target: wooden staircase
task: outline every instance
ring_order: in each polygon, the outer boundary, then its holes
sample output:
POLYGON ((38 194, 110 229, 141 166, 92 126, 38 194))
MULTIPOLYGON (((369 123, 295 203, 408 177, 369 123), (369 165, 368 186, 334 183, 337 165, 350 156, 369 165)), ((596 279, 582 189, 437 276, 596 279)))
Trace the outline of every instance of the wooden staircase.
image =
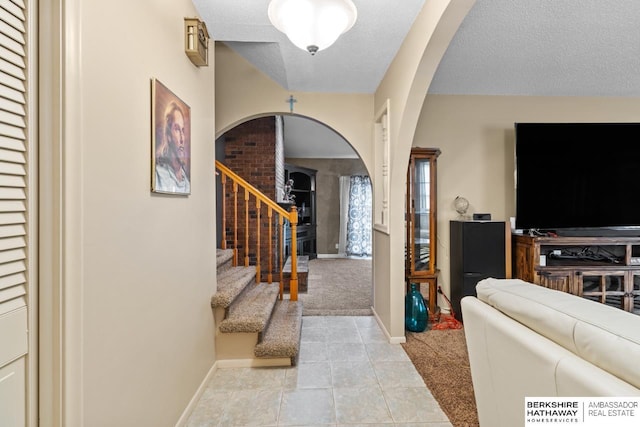
POLYGON ((212 296, 211 301, 217 327, 216 334, 216 357, 220 363, 235 366, 286 366, 295 365, 299 353, 302 318, 302 302, 279 298, 280 292, 280 284, 276 282, 270 283, 260 282, 256 283, 256 266, 233 266, 232 260, 234 251, 230 249, 219 249, 216 256, 217 270, 217 292, 212 296))
MULTIPOLYGON (((217 160, 215 164, 223 195, 221 206, 221 246, 217 254, 217 290, 211 299, 216 327, 216 358, 220 364, 230 366, 285 366, 294 365, 298 356, 302 321, 302 303, 298 301, 298 257, 292 257, 285 280, 284 267, 284 224, 288 224, 295 236, 298 219, 296 207, 292 205, 289 212, 217 160), (288 295, 284 289, 284 283, 288 283, 288 295), (243 209, 244 213, 242 220, 240 214, 243 209)), ((296 239, 291 242, 291 253, 296 253, 296 239)))

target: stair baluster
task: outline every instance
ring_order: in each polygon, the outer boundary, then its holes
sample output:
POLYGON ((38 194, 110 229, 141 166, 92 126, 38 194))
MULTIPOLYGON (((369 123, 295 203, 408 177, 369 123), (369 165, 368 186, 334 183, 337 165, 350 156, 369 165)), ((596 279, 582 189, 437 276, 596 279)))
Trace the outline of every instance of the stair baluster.
MULTIPOLYGON (((268 241, 272 242, 272 232, 273 214, 273 210, 270 206, 267 208, 268 224, 268 241)), ((269 250, 268 257, 268 267, 267 280, 270 284, 272 281, 273 259, 273 252, 269 250)))
MULTIPOLYGON (((281 300, 283 299, 284 287, 284 271, 283 273, 284 265, 284 245, 279 245, 279 277, 280 291, 279 296, 281 300)), ((281 214, 278 217, 279 237, 279 241, 282 242, 284 241, 284 218, 281 214)))
POLYGON ((244 236, 245 236, 244 255, 244 266, 247 267, 249 266, 249 192, 246 186, 244 188, 245 215, 244 236))
POLYGON ((256 283, 261 283, 261 232, 260 234, 261 226, 261 203, 259 197, 256 200, 256 283))
MULTIPOLYGON (((261 283, 261 252, 260 247, 261 241, 262 213, 263 204, 267 210, 268 232, 269 242, 273 242, 272 237, 272 228, 273 214, 277 215, 279 230, 279 240, 277 245, 279 252, 279 265, 277 273, 280 277, 280 299, 283 300, 284 284, 283 266, 284 262, 284 239, 283 232, 284 220, 288 221, 291 227, 291 235, 296 237, 296 231, 298 220, 297 208, 293 205, 288 212, 253 186, 232 171, 220 162, 216 160, 215 167, 221 178, 223 191, 226 195, 226 183, 229 178, 233 184, 232 188, 234 208, 233 241, 233 265, 237 265, 238 249, 238 187, 242 187, 244 193, 245 211, 245 223, 243 228, 244 236, 244 266, 250 266, 250 252, 249 205, 251 196, 256 197, 256 224, 257 232, 255 236, 256 246, 256 282, 261 283)), ((289 282, 290 301, 298 301, 297 244, 295 237, 291 242, 291 272, 289 282)), ((272 283, 273 277, 273 244, 268 244, 268 257, 267 278, 268 283, 272 283)), ((222 197, 223 226, 222 247, 227 248, 226 211, 226 197, 222 197)))
POLYGON ((234 250, 233 257, 233 265, 236 266, 238 265, 238 249, 237 251, 238 245, 238 184, 234 180, 233 184, 234 206, 234 241, 233 252, 234 250))

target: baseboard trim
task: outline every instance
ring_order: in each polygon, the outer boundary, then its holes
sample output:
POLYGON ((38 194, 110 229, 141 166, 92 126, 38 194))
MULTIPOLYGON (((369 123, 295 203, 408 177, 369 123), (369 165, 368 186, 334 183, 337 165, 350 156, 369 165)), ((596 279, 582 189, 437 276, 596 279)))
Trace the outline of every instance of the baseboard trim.
POLYGON ((382 321, 377 313, 374 308, 375 307, 371 307, 371 312, 372 310, 373 315, 381 329, 385 335, 390 344, 401 344, 406 342, 406 336, 394 337, 390 335, 382 321))
POLYGON ((270 359, 228 359, 216 361, 210 369, 201 383, 185 409, 176 423, 174 427, 186 427, 191 414, 195 409, 217 369, 228 368, 251 367, 263 367, 286 366, 291 366, 291 358, 272 358, 270 359))
POLYGON ((317 254, 317 258, 322 259, 329 259, 342 258, 346 258, 346 255, 343 253, 339 253, 337 254, 317 254))
POLYGON ((318 259, 335 259, 344 258, 355 259, 372 260, 372 256, 348 256, 344 253, 339 253, 337 254, 318 254, 316 255, 318 259))
POLYGON ((209 383, 216 371, 219 367, 217 362, 215 362, 208 372, 196 391, 194 395, 176 423, 174 427, 186 427, 191 414, 194 410, 200 400, 206 389, 209 383))
POLYGON ((218 360, 216 363, 218 368, 242 368, 265 367, 276 367, 291 366, 291 358, 265 358, 263 359, 232 359, 218 360))

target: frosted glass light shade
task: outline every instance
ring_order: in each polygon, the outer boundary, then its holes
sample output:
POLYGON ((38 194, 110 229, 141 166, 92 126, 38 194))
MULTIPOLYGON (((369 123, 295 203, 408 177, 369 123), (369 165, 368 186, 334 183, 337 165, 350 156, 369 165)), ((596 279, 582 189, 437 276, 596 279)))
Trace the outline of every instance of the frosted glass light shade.
POLYGON ((357 9, 351 0, 271 0, 268 9, 268 16, 273 25, 287 36, 294 45, 313 54, 328 47, 334 43, 340 35, 349 30, 354 24, 357 18, 357 9))

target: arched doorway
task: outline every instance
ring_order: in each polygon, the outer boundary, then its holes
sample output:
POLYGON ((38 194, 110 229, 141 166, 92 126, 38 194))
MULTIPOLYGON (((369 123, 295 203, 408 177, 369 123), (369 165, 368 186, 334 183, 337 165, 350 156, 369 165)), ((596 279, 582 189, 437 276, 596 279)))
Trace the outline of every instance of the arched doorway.
MULTIPOLYGON (((309 255, 309 283, 324 280, 317 273, 321 271, 331 275, 330 281, 325 280, 321 295, 311 289, 301 293, 300 298, 309 307, 308 314, 359 315, 370 314, 373 303, 370 238, 366 253, 346 253, 341 247, 341 230, 347 229, 348 215, 344 215, 345 206, 340 199, 348 199, 348 195, 341 197, 340 182, 353 177, 369 178, 367 168, 357 153, 345 139, 331 128, 310 118, 296 115, 267 115, 248 119, 223 133, 216 139, 216 158, 276 201, 280 203, 284 185, 292 170, 307 172, 313 175, 313 185, 306 188, 314 193, 311 207, 304 189, 298 193, 297 204, 299 213, 303 212, 300 228, 307 227, 303 232, 305 241, 298 244, 298 254, 309 255), (313 245, 305 246, 309 239, 313 239, 313 245)), ((222 193, 219 186, 218 197, 218 209, 220 209, 222 193)), ((218 229, 218 245, 223 230, 218 229)), ((369 200, 369 214, 371 218, 371 200, 369 200)), ((371 222, 367 231, 371 236, 371 222)))

